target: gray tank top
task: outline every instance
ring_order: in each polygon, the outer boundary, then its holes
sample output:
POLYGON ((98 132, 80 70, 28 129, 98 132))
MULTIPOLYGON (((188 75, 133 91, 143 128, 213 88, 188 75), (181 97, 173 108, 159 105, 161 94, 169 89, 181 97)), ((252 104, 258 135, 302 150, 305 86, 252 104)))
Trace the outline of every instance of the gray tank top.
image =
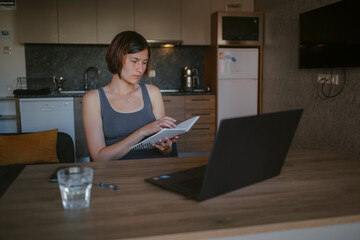
POLYGON ((100 100, 101 113, 103 126, 103 130, 105 139, 106 147, 120 141, 127 137, 139 128, 147 124, 156 120, 152 110, 152 104, 146 87, 144 83, 139 83, 141 89, 144 105, 142 109, 136 112, 128 113, 123 113, 115 111, 111 106, 106 96, 103 88, 98 89, 100 100))

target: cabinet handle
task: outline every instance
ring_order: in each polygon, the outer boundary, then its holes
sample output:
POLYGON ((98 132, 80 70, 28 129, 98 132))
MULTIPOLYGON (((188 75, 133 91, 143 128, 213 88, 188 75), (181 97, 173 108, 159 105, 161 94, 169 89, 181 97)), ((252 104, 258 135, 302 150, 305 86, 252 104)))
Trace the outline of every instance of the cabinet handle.
POLYGON ((197 115, 204 116, 208 116, 211 114, 209 113, 194 113, 190 115, 195 116, 199 116, 197 115))
POLYGON ((192 128, 192 130, 210 130, 210 128, 192 128))
POLYGON ((231 3, 227 4, 226 5, 226 10, 230 8, 240 8, 241 6, 241 4, 231 3))
POLYGON ((210 99, 190 99, 193 101, 210 101, 210 99))
POLYGON ((171 100, 162 100, 165 102, 171 102, 171 100))

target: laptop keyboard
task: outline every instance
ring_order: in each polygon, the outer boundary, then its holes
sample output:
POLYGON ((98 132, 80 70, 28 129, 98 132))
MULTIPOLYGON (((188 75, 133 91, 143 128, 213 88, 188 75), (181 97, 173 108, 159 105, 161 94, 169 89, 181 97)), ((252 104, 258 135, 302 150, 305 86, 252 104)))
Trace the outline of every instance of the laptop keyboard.
POLYGON ((201 178, 200 176, 192 179, 179 182, 176 182, 171 185, 173 185, 178 186, 176 187, 183 188, 185 190, 191 190, 196 192, 200 192, 203 180, 203 175, 201 178))
POLYGON ((173 182, 171 185, 177 188, 182 189, 186 191, 190 191, 192 192, 199 193, 201 189, 202 184, 205 172, 207 166, 205 165, 206 166, 202 166, 186 170, 181 172, 181 175, 187 175, 191 177, 189 178, 181 181, 173 182))

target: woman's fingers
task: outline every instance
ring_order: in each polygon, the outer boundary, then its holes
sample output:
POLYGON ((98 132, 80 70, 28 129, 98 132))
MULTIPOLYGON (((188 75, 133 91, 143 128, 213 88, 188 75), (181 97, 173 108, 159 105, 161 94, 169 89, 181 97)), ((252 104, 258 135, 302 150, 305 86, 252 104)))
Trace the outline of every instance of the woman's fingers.
POLYGON ((158 123, 160 127, 165 128, 172 128, 176 127, 176 123, 175 125, 176 120, 170 117, 166 116, 158 120, 158 123))
POLYGON ((152 145, 162 151, 166 150, 171 147, 172 147, 172 142, 173 144, 172 140, 170 140, 167 138, 165 138, 165 141, 159 140, 157 144, 154 144, 152 145))

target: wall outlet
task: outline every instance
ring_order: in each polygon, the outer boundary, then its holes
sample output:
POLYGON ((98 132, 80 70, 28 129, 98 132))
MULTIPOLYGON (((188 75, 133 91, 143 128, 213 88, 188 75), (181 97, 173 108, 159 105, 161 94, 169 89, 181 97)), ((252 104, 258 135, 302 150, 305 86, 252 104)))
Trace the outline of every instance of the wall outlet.
POLYGON ((323 83, 327 84, 331 84, 331 83, 335 85, 338 85, 339 83, 339 75, 337 74, 318 74, 317 81, 319 83, 323 84, 323 83), (330 82, 330 78, 332 78, 331 80, 330 82))
POLYGON ((13 86, 11 85, 7 85, 7 89, 8 93, 12 93, 13 91, 13 86))
POLYGON ((150 78, 154 78, 156 75, 156 71, 154 70, 150 70, 149 75, 150 78))

